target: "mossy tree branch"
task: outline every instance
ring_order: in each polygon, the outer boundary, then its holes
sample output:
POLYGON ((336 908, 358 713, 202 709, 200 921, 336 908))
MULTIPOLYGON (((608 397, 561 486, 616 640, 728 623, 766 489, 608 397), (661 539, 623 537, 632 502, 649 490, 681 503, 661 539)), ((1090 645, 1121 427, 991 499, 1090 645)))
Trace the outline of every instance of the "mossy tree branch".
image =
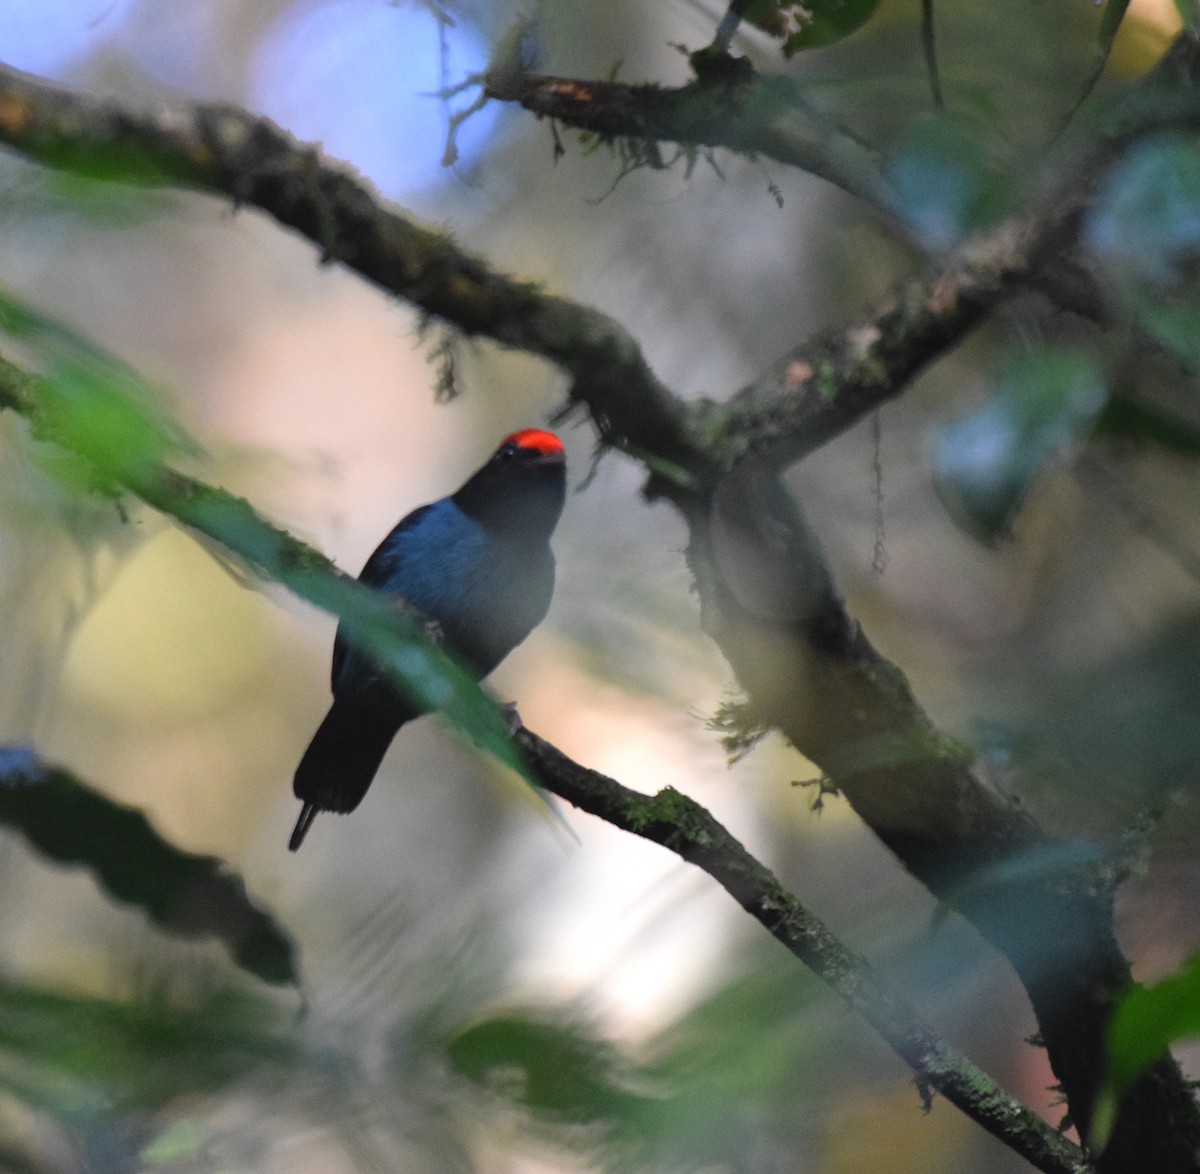
POLYGON ((538 355, 560 366, 573 380, 572 397, 588 403, 605 439, 612 444, 654 454, 665 464, 680 469, 707 469, 707 454, 690 439, 685 408, 654 376, 634 339, 609 316, 500 273, 458 247, 448 235, 421 227, 392 207, 385 206, 363 181, 321 157, 317 149, 300 144, 269 121, 224 104, 197 104, 136 112, 58 87, 0 65, 0 142, 46 165, 122 181, 173 185, 227 196, 237 204, 256 207, 315 242, 325 263, 340 262, 388 293, 454 325, 458 330, 538 355))
POLYGON ((700 76, 695 82, 676 89, 531 74, 512 68, 495 68, 486 75, 483 92, 491 98, 516 103, 540 118, 550 118, 608 141, 623 139, 645 143, 674 142, 686 148, 727 148, 739 153, 762 155, 818 176, 888 215, 897 205, 884 174, 880 153, 813 107, 794 78, 758 76, 747 59, 696 54, 691 59, 700 76))
POLYGON ((996 1085, 992 1079, 937 1037, 905 1001, 882 986, 866 961, 842 943, 703 807, 670 787, 650 797, 576 763, 524 727, 515 736, 534 772, 548 790, 619 828, 667 848, 712 877, 777 940, 861 1014, 917 1075, 1039 1170, 1063 1170, 1081 1174, 1092 1169, 1078 1149, 996 1085))

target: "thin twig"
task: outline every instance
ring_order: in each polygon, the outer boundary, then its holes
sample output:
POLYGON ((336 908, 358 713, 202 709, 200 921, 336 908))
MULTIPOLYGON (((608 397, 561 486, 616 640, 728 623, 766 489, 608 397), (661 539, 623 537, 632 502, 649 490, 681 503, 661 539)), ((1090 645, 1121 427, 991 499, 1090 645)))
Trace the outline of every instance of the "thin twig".
POLYGON ((922 0, 921 38, 928 77, 934 106, 939 112, 944 110, 944 99, 942 90, 936 46, 934 15, 934 0, 922 0))

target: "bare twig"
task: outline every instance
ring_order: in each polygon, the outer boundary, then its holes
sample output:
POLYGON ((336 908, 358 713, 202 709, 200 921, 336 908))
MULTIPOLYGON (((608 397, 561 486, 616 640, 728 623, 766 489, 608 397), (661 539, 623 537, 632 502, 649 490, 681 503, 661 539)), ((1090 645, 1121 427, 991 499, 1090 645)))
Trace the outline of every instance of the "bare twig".
POLYGON ((934 108, 940 111, 944 109, 944 100, 941 83, 936 43, 934 0, 922 0, 921 40, 934 108))

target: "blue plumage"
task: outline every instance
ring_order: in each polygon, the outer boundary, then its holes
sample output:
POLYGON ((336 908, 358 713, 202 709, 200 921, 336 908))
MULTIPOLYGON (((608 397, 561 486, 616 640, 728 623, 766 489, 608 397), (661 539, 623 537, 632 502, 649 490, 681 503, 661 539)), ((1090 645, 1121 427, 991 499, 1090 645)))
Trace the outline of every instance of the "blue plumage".
MULTIPOLYGON (((410 512, 380 544, 359 576, 363 583, 402 599, 436 624, 446 645, 482 678, 545 617, 554 584, 554 559, 548 543, 565 498, 565 469, 562 443, 551 433, 530 429, 508 436, 491 459, 451 496, 410 512)), ((293 790, 304 804, 288 847, 298 849, 317 811, 347 812, 354 809, 365 794, 398 728, 421 712, 389 685, 368 656, 351 647, 339 626, 334 648, 331 680, 334 702, 299 764, 293 790)))

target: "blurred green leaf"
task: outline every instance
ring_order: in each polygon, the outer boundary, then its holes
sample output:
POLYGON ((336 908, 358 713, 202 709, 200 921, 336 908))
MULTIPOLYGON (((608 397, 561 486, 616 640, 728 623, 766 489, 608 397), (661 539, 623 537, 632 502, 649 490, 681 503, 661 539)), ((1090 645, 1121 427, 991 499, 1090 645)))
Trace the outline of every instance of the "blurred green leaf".
POLYGON ((44 217, 47 213, 70 216, 107 229, 118 229, 143 225, 150 219, 167 215, 178 207, 178 201, 169 190, 150 186, 132 187, 93 178, 79 172, 41 169, 38 173, 44 187, 38 211, 44 217))
POLYGON ((467 1027, 448 1043, 448 1056, 455 1069, 473 1082, 523 1106, 534 1115, 561 1124, 591 1125, 613 1122, 629 1116, 643 1099, 623 1084, 629 1075, 611 1047, 588 1034, 585 1029, 533 1015, 507 1014, 484 1019, 467 1027))
POLYGON ((1119 1114, 1119 1101, 1137 1077, 1165 1053, 1171 1043, 1200 1035, 1200 953, 1190 959, 1182 972, 1152 987, 1135 986, 1128 991, 1117 1007, 1110 1027, 1108 1045, 1108 1072, 1097 1110, 1094 1144, 1102 1149, 1119 1114))
POLYGON ((1151 291, 1141 288, 1132 287, 1125 290, 1125 304, 1148 334, 1174 353, 1194 372, 1200 372, 1200 298, 1176 301, 1168 300, 1151 291))
POLYGON ((130 369, 61 324, 52 320, 0 289, 0 330, 27 345, 45 366, 45 378, 40 382, 35 430, 40 439, 50 441, 90 462, 102 482, 125 484, 144 476, 158 463, 172 457, 197 454, 199 450, 171 420, 150 388, 130 369))
POLYGON ((637 1124, 641 1147, 629 1169, 699 1169, 711 1165, 743 1168, 748 1153, 760 1152, 772 1137, 783 1152, 789 1151, 809 1124, 796 1106, 815 1102, 825 1081, 834 1081, 838 1060, 854 1055, 853 1032, 846 1031, 846 1023, 820 1019, 817 1010, 826 998, 815 978, 797 973, 791 960, 768 948, 751 950, 736 971, 648 1046, 647 1076, 666 1093, 648 1105, 637 1124))
POLYGON ((179 198, 168 189, 148 186, 133 186, 96 179, 77 172, 51 169, 9 152, 0 161, 0 215, 5 231, 45 239, 49 234, 76 233, 93 228, 117 230, 143 226, 178 209, 179 198))
POLYGON ((982 408, 943 427, 935 439, 932 457, 934 481, 938 495, 956 522, 981 541, 992 543, 1009 534, 1017 513, 1052 463, 1088 432, 1104 404, 1107 391, 1102 373, 1092 357, 1075 351, 1045 348, 1013 359, 1001 370, 996 391, 982 408))
POLYGON ((1101 53, 1106 56, 1119 30, 1129 5, 1130 0, 1107 0, 1101 20, 1098 39, 1101 53))
POLYGON ((1195 371, 1200 371, 1200 155, 1195 137, 1165 135, 1138 143, 1114 169, 1100 191, 1084 233, 1089 248, 1111 280, 1126 308, 1146 331, 1177 354, 1195 371))
POLYGON ((1197 10, 1194 0, 1174 0, 1176 9, 1185 28, 1194 29, 1200 22, 1200 14, 1197 10))
POLYGON ((294 1066, 300 1059, 301 1049, 273 1003, 243 992, 219 991, 195 1005, 180 1005, 162 997, 124 1001, 57 992, 0 980, 0 1087, 77 1129, 114 1122, 122 1114, 159 1108, 176 1096, 217 1089, 267 1065, 294 1066))
POLYGON ((1100 191, 1086 229, 1089 247, 1120 281, 1152 285, 1166 292, 1186 277, 1200 252, 1200 156, 1195 138, 1178 135, 1163 135, 1137 143, 1113 169, 1100 191))
POLYGON ((448 1050, 455 1070, 489 1092, 525 1109, 540 1126, 558 1129, 557 1140, 603 1155, 601 1163, 608 1170, 688 1170, 712 1167, 740 1168, 746 1154, 762 1148, 766 1135, 788 1136, 801 1127, 796 1108, 829 1074, 826 1042, 811 1014, 815 982, 798 975, 791 960, 755 950, 743 969, 644 1047, 640 1061, 620 1052, 594 1029, 565 1014, 543 1010, 499 1015, 473 1023, 451 1039, 448 1050))
POLYGON ((783 41, 783 53, 789 57, 800 50, 833 44, 861 27, 879 7, 880 0, 807 0, 803 3, 792 0, 751 0, 740 8, 743 19, 783 41))
POLYGON ((175 1162, 198 1158, 210 1136, 210 1131, 198 1122, 185 1118, 171 1123, 142 1153, 143 1160, 150 1166, 167 1165, 175 1162))
POLYGON ((988 157, 986 133, 976 124, 946 115, 933 119, 920 121, 907 128, 894 146, 886 172, 894 195, 893 209, 929 247, 938 250, 950 249, 970 233, 997 217, 1011 199, 1011 179, 994 167, 988 157))
POLYGON ((1200 457, 1200 426, 1164 411, 1141 400, 1115 395, 1109 399, 1097 421, 1096 432, 1098 436, 1126 439, 1150 443, 1179 456, 1200 457))
POLYGON ((806 18, 798 20, 799 27, 784 40, 784 56, 791 56, 801 50, 833 44, 854 32, 867 22, 879 7, 880 0, 808 0, 806 4, 794 6, 807 12, 806 18))
POLYGON ((1120 28, 1129 5, 1129 0, 1107 0, 1100 22, 1093 64, 1085 77, 1081 90, 1069 110, 1064 125, 1071 120, 1082 105, 1092 94, 1107 65, 1114 41, 1120 28))
POLYGON ((127 185, 157 185, 188 182, 194 178, 193 168, 182 162, 169 151, 160 153, 136 141, 134 136, 111 133, 102 138, 95 134, 68 134, 47 134, 30 154, 46 166, 69 171, 94 181, 127 185))
POLYGON ((185 853, 162 839, 140 812, 103 797, 63 771, 46 766, 26 747, 1 747, 0 752, 0 822, 23 834, 38 852, 59 864, 87 866, 111 898, 140 907, 160 928, 189 937, 215 937, 226 945, 239 965, 270 984, 297 984, 293 941, 278 924, 251 901, 241 879, 228 872, 218 859, 185 853))
POLYGON ((45 384, 49 394, 43 401, 43 412, 39 424, 40 436, 85 457, 105 477, 121 484, 144 476, 158 463, 181 452, 185 447, 177 433, 132 393, 132 388, 119 385, 106 375, 80 363, 62 362, 51 367, 45 384))

